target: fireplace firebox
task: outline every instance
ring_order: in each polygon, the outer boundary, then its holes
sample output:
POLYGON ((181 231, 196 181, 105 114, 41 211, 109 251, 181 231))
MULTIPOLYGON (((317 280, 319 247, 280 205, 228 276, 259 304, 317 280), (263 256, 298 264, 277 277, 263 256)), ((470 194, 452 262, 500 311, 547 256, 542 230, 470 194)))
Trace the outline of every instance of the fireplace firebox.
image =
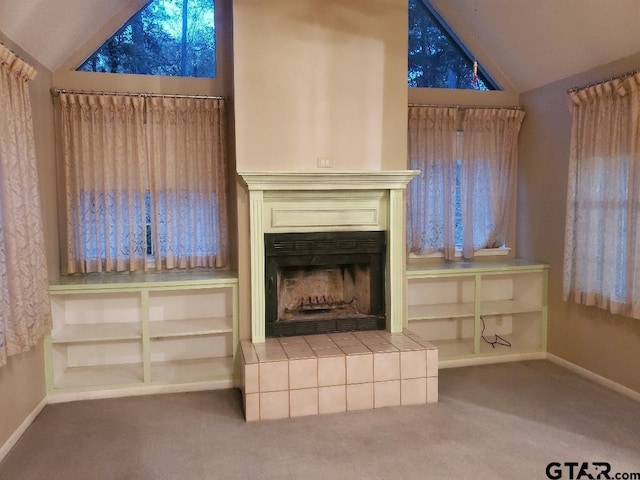
POLYGON ((360 231, 354 232, 279 233, 265 233, 265 336, 274 337, 382 329, 386 328, 385 305, 385 231, 360 231))

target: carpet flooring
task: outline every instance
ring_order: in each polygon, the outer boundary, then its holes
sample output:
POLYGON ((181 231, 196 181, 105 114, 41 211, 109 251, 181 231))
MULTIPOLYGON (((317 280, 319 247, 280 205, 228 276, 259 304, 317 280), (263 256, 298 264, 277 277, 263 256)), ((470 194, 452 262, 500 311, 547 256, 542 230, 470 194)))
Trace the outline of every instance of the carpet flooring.
POLYGON ((244 423, 240 392, 234 389, 77 402, 47 405, 0 465, 0 480, 93 480, 308 479, 547 479, 547 464, 557 462, 549 471, 553 479, 590 478, 579 471, 584 461, 594 479, 599 471, 591 462, 609 462, 611 479, 617 473, 640 473, 640 403, 583 378, 544 360, 440 370, 440 403, 251 423, 244 423), (577 467, 564 464, 578 462, 577 467))

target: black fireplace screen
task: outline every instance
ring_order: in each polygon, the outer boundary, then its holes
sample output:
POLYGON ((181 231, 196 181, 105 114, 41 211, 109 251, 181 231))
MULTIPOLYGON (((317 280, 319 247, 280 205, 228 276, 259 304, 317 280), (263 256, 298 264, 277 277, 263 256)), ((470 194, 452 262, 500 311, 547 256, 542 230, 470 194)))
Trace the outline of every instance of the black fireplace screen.
POLYGON ((381 329, 385 328, 385 232, 332 232, 310 233, 265 234, 266 282, 266 336, 270 337, 381 329))

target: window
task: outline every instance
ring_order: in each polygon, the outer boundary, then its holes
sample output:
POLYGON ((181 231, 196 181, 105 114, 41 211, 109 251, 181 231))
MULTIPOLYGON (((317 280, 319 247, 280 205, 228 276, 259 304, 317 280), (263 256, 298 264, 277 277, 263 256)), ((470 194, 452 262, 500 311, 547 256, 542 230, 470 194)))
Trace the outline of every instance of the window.
POLYGON ((79 71, 154 75, 216 78, 216 54, 214 0, 153 0, 134 16, 79 67, 79 71))
POLYGON ((515 168, 517 157, 517 137, 524 113, 518 109, 469 108, 464 110, 444 107, 412 106, 409 110, 408 167, 422 172, 410 182, 407 191, 407 246, 410 254, 421 255, 438 254, 452 260, 458 251, 464 258, 471 258, 481 250, 501 248, 505 245, 511 213, 515 203, 515 168), (462 125, 462 131, 457 130, 457 125, 462 125), (459 114, 464 116, 459 122, 459 114))
POLYGON ((573 123, 569 165, 564 268, 564 298, 585 305, 598 307, 614 313, 640 319, 640 153, 637 128, 640 117, 637 106, 640 102, 640 74, 623 78, 571 93, 573 123))
POLYGON ((151 255, 155 270, 179 268, 224 267, 228 257, 227 192, 226 113, 224 99, 129 95, 104 95, 60 93, 61 180, 64 187, 62 246, 63 273, 79 273, 147 270, 151 255))
POLYGON ((457 37, 427 0, 409 0, 409 38, 408 83, 409 87, 453 88, 462 89, 493 90, 500 89, 481 66, 477 66, 477 75, 474 75, 474 65, 473 56, 457 37))

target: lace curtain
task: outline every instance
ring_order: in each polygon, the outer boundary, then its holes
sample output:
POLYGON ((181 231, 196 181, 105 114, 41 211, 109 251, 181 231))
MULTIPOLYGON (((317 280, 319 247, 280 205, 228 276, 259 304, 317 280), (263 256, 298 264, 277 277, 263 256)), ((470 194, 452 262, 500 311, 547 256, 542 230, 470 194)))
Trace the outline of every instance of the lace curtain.
POLYGON ((60 93, 60 122, 62 171, 66 227, 63 238, 66 273, 76 273, 147 270, 148 257, 154 257, 156 270, 176 268, 217 267, 226 266, 228 249, 227 228, 226 118, 223 99, 77 94, 60 93))
POLYGON ((70 94, 60 93, 60 123, 63 170, 61 190, 64 196, 65 219, 63 231, 63 262, 67 273, 107 272, 145 269, 147 247, 145 197, 148 181, 144 129, 144 98, 129 96, 70 94))
POLYGON ((408 129, 408 169, 420 170, 420 174, 413 178, 407 189, 407 243, 409 253, 427 254, 442 250, 446 259, 453 259, 455 255, 455 182, 456 158, 455 154, 456 132, 456 109, 450 108, 413 106, 409 108, 408 129))
POLYGON ((624 79, 619 79, 571 93, 572 125, 568 188, 564 268, 564 299, 587 305, 594 305, 612 312, 640 319, 640 77, 640 73, 624 79))
POLYGON ((518 143, 518 137, 524 114, 523 110, 509 109, 490 109, 476 108, 466 110, 462 121, 463 139, 461 162, 461 179, 460 183, 462 204, 461 212, 462 222, 462 253, 464 258, 471 258, 476 250, 484 248, 497 248, 506 244, 508 227, 515 201, 518 143))
POLYGON ((148 114, 147 129, 149 141, 149 151, 151 186, 151 205, 156 267, 173 268, 218 267, 226 265, 228 248, 226 208, 227 175, 226 162, 226 115, 224 102, 219 99, 153 97, 148 99, 148 114))
POLYGON ((45 254, 31 108, 28 84, 35 76, 36 70, 0 44, 0 366, 4 365, 8 357, 25 351, 34 346, 51 327, 51 316, 48 295, 48 279, 45 254))
POLYGON ((407 186, 407 241, 409 253, 421 255, 441 251, 446 259, 454 259, 457 248, 461 248, 463 257, 471 259, 477 249, 504 246, 514 201, 517 157, 517 139, 525 112, 516 109, 431 107, 425 106, 409 106, 408 155, 409 168, 422 171, 407 186))

